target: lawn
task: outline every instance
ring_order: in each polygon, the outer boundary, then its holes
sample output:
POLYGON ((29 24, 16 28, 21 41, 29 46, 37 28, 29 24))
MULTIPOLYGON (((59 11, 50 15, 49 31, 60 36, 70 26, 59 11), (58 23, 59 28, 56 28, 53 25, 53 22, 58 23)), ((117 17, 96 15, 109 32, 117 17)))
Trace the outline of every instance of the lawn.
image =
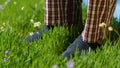
MULTIPOLYGON (((111 31, 109 35, 106 40, 108 40, 102 45, 104 46, 100 49, 97 49, 95 53, 95 51, 90 51, 90 52, 86 54, 83 52, 80 57, 78 56, 76 51, 76 56, 70 60, 68 60, 62 56, 61 55, 62 53, 71 42, 77 37, 76 33, 69 32, 67 27, 62 26, 56 27, 48 33, 46 31, 43 35, 43 38, 37 41, 30 43, 25 42, 27 41, 20 40, 24 37, 32 32, 33 32, 43 27, 44 25, 44 0, 1 0, 0 3, 1 4, 0 7, 0 68, 53 68, 51 67, 60 68, 67 68, 67 66, 73 65, 74 67, 75 68, 120 68, 120 61, 119 63, 120 57, 120 37, 119 33, 120 27, 120 23, 117 22, 116 19, 114 19, 112 25, 114 29, 114 31, 111 31), (41 23, 39 27, 34 27, 33 22, 39 22, 41 23)), ((83 19, 85 19, 86 15, 86 8, 87 7, 83 6, 83 19)))

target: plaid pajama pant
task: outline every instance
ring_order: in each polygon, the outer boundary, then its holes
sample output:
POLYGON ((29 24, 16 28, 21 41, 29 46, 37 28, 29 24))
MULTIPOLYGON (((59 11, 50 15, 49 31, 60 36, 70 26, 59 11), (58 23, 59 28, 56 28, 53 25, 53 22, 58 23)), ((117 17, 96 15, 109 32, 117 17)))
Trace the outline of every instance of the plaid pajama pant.
POLYGON ((46 0, 45 3, 45 24, 48 25, 59 25, 63 24, 70 25, 75 24, 82 23, 82 14, 81 9, 82 11, 81 4, 81 0, 46 0))
MULTIPOLYGON (((88 2, 87 17, 84 29, 82 33, 83 41, 86 42, 91 43, 95 43, 99 41, 104 39, 103 35, 102 30, 99 26, 100 23, 104 22, 106 25, 106 30, 105 28, 106 33, 108 31, 107 27, 110 25, 113 15, 116 3, 116 0, 88 0, 88 2)), ((45 0, 45 24, 48 25, 59 25, 63 23, 66 24, 78 24, 76 23, 81 24, 82 22, 82 13, 81 4, 81 0, 45 0)))

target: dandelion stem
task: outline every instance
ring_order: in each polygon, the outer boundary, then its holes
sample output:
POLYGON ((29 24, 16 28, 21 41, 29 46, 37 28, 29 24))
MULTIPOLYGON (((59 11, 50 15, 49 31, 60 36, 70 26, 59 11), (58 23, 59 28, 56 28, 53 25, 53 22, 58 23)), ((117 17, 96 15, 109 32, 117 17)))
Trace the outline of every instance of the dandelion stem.
POLYGON ((114 31, 120 38, 120 35, 117 30, 114 29, 114 31))

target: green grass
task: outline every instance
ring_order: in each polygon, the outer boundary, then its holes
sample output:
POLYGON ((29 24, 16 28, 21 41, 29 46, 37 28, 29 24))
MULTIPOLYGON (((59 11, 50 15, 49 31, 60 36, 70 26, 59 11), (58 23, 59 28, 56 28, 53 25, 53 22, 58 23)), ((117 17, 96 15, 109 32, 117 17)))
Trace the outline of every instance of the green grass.
MULTIPOLYGON (((67 60, 61 56, 61 54, 66 48, 76 37, 76 35, 68 31, 67 27, 62 26, 58 27, 55 27, 55 29, 49 33, 44 33, 43 39, 41 39, 35 42, 28 44, 27 42, 19 40, 23 37, 29 34, 30 32, 35 31, 41 28, 44 24, 43 19, 44 21, 44 11, 43 7, 44 3, 44 0, 12 0, 6 5, 3 4, 5 3, 5 0, 1 0, 0 3, 0 4, 4 5, 4 8, 4 10, 0 10, 0 27, 3 27, 4 29, 4 31, 0 31, 0 68, 52 68, 53 65, 57 64, 59 68, 67 68, 66 64, 67 60), (41 23, 40 27, 36 28, 34 28, 32 23, 29 21, 33 18, 35 22, 40 21, 41 23), (5 53, 5 51, 8 50, 11 52, 7 55, 5 53), (7 58, 7 60, 5 63, 2 59, 7 58), (24 7, 24 10, 21 10, 22 7, 24 7), (2 24, 6 22, 5 26, 2 24), (16 2, 16 5, 13 3, 16 2)), ((109 38, 100 50, 98 48, 96 52, 92 51, 88 54, 87 55, 83 53, 81 56, 77 56, 77 54, 73 59, 75 63, 75 68, 120 68, 120 62, 119 64, 120 56, 120 39, 117 35, 116 38, 112 41, 111 42, 109 38)), ((115 19, 112 24, 116 30, 119 30, 119 24, 115 19)), ((85 19, 86 15, 84 12, 83 19, 85 19)), ((115 32, 111 32, 115 35, 117 34, 115 32)), ((82 11, 86 11, 85 7, 83 8, 84 10, 82 11)))

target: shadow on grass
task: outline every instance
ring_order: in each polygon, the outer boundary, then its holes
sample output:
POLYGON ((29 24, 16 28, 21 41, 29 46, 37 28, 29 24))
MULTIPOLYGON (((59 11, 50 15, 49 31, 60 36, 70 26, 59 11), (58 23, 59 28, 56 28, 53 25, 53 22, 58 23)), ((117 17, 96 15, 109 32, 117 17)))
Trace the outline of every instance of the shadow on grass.
POLYGON ((118 22, 116 18, 113 18, 112 24, 111 25, 112 25, 113 29, 115 29, 109 33, 110 40, 113 41, 113 42, 119 39, 120 36, 120 22, 119 21, 118 22), (117 31, 115 32, 115 31, 117 31), (116 32, 118 32, 116 33, 116 32), (117 33, 119 33, 117 34, 117 33), (114 31, 115 30, 115 31, 114 31), (119 34, 119 35, 118 35, 119 34))
MULTIPOLYGON (((83 25, 74 25, 74 26, 68 27, 68 26, 59 26, 68 30, 68 34, 67 33, 64 33, 65 34, 66 34, 65 37, 62 40, 65 41, 63 42, 61 41, 61 43, 60 44, 62 44, 62 45, 58 45, 58 47, 55 48, 58 49, 55 52, 57 52, 58 55, 61 55, 67 48, 72 43, 73 43, 74 40, 76 39, 78 36, 81 35, 82 30, 83 31, 83 25), (63 48, 61 50, 59 50, 60 48, 63 48), (64 40, 65 38, 66 40, 64 40)), ((58 40, 60 40, 61 39, 61 37, 58 40)), ((59 27, 57 27, 58 29, 59 27)), ((61 33, 63 33, 62 31, 61 33)), ((54 30, 53 30, 54 31, 54 30)), ((60 41, 59 41, 60 42, 60 41)))

